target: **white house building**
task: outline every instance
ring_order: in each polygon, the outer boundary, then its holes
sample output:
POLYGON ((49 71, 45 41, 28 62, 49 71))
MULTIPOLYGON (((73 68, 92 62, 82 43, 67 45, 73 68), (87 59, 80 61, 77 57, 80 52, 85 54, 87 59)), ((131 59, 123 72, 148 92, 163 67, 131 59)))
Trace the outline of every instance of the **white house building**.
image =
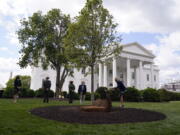
MULTIPOLYGON (((159 71, 158 67, 153 64, 153 61, 155 57, 151 52, 139 44, 135 42, 136 43, 132 43, 124 45, 123 44, 123 49, 119 55, 115 57, 108 57, 107 59, 103 59, 104 62, 99 64, 95 67, 96 71, 94 77, 95 77, 94 82, 94 89, 95 89, 99 86, 111 87, 115 87, 116 85, 115 81, 114 80, 116 77, 122 79, 124 83, 127 87, 135 87, 139 89, 144 89, 148 87, 155 88, 159 88, 159 71)), ((34 90, 38 89, 42 87, 42 80, 48 76, 48 78, 49 76, 52 83, 52 88, 50 89, 55 90, 55 85, 56 73, 53 69, 43 70, 43 69, 39 67, 37 68, 33 67, 32 69, 31 82, 31 89, 35 89, 34 90)), ((90 91, 91 85, 91 81, 90 83, 91 78, 90 74, 86 76, 85 77, 85 72, 89 71, 88 67, 87 69, 83 69, 78 71, 77 69, 74 69, 74 77, 67 77, 66 79, 62 90, 67 92, 68 88, 68 85, 69 81, 74 81, 74 83, 76 87, 76 91, 77 91, 78 85, 82 82, 80 81, 85 81, 88 91, 90 91)))

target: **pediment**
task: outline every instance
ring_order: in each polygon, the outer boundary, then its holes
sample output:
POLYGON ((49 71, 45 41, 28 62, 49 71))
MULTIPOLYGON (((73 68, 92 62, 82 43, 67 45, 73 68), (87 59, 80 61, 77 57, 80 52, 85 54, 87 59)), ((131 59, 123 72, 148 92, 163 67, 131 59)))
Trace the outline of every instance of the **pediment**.
POLYGON ((123 50, 121 51, 131 53, 139 55, 141 55, 154 58, 155 57, 152 53, 152 52, 148 50, 141 45, 135 42, 136 43, 126 44, 128 45, 123 45, 123 50))

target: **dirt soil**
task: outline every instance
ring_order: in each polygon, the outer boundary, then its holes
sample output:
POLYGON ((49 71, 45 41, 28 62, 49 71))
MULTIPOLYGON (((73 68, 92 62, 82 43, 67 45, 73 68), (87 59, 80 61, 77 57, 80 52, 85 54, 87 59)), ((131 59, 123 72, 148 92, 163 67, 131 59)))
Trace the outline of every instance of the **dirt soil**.
POLYGON ((72 123, 89 124, 110 124, 125 123, 144 122, 148 122, 162 120, 166 118, 166 117, 164 114, 157 112, 147 110, 132 108, 120 108, 114 107, 111 112, 84 112, 80 110, 80 106, 49 106, 51 107, 36 108, 30 111, 33 114, 47 119, 54 120, 62 122, 72 123))

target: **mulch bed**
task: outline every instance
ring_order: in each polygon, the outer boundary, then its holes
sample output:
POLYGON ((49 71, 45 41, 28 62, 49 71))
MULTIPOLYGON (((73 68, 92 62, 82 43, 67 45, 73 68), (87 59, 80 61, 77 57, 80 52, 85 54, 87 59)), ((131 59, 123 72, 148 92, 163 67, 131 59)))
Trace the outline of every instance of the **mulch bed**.
POLYGON ((162 120, 166 118, 166 117, 164 114, 157 112, 147 110, 131 108, 112 108, 112 111, 110 112, 86 112, 80 111, 80 106, 52 106, 50 107, 36 108, 30 111, 33 114, 47 119, 54 120, 62 122, 72 123, 89 124, 106 124, 125 123, 144 122, 148 122, 162 120))

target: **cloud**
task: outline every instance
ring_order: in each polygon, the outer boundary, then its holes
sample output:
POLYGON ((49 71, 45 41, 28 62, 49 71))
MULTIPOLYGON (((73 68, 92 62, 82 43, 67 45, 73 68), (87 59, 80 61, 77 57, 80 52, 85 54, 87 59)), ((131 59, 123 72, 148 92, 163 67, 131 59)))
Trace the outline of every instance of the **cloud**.
POLYGON ((160 69, 160 78, 162 82, 163 83, 164 83, 169 80, 176 80, 176 79, 180 80, 180 37, 180 32, 175 32, 168 35, 162 37, 158 37, 159 39, 159 44, 154 44, 146 45, 147 48, 153 51, 153 53, 157 56, 155 60, 155 64, 159 65, 160 69))
POLYGON ((104 2, 106 7, 108 8, 115 18, 116 20, 119 24, 119 28, 120 32, 142 32, 161 33, 168 33, 176 31, 178 28, 180 31, 180 4, 179 0, 135 0, 137 1, 131 0, 105 0, 104 2))
POLYGON ((6 47, 0 47, 0 51, 8 51, 8 48, 6 47))
POLYGON ((31 74, 31 70, 30 67, 29 67, 25 69, 20 69, 20 68, 17 64, 18 59, 14 58, 6 58, 0 57, 0 84, 5 85, 5 84, 8 80, 10 76, 10 72, 13 72, 13 76, 20 75, 29 75, 31 74))
MULTIPOLYGON (((179 0, 142 0, 104 0, 104 5, 110 12, 114 16, 115 20, 119 25, 119 32, 141 32, 162 33, 169 33, 173 32, 177 30, 177 27, 180 31, 180 4, 179 0)), ((13 0, 15 1, 9 0, 0 0, 0 16, 10 16, 14 18, 13 22, 17 23, 21 17, 29 17, 33 13, 39 10, 46 12, 53 8, 60 8, 64 13, 69 14, 73 17, 77 15, 84 5, 86 0, 65 0, 67 1, 61 0, 13 0)))
MULTIPOLYGON (((104 5, 110 12, 114 16, 115 22, 119 23, 118 31, 127 33, 134 32, 159 33, 165 36, 157 37, 159 44, 155 43, 150 44, 146 45, 149 49, 153 50, 156 56, 155 63, 160 66, 160 77, 162 81, 164 81, 170 78, 178 78, 180 69, 180 48, 179 50, 180 42, 180 1, 178 0, 115 0, 104 0, 104 5)), ((20 19, 26 17, 26 18, 36 11, 40 10, 44 13, 53 8, 60 8, 64 13, 69 14, 73 17, 77 15, 84 5, 86 0, 23 0, 0 0, 0 25, 6 28, 7 32, 6 35, 8 42, 9 40, 11 44, 18 45, 17 35, 15 35, 15 32, 18 28, 20 19)), ((4 63, 0 65, 0 74, 6 81, 12 69, 15 73, 20 73, 24 72, 20 70, 16 64, 17 60, 12 58, 7 59, 3 58, 0 58, 0 63, 4 63), (2 69, 3 65, 13 64, 10 66, 6 69, 2 69)), ((0 83, 3 82, 1 76, 0 83)), ((5 48, 1 48, 0 51, 4 49, 7 51, 5 48)), ((30 73, 30 70, 27 71, 30 73)))
POLYGON ((18 43, 18 41, 16 33, 15 33, 20 25, 20 21, 22 18, 26 18, 34 13, 34 12, 41 11, 44 13, 48 11, 53 8, 59 8, 61 9, 63 13, 69 14, 74 17, 74 16, 78 15, 78 13, 80 10, 84 5, 85 0, 65 0, 67 1, 59 0, 14 0, 16 1, 8 0, 1 0, 0 3, 0 20, 2 20, 4 21, 0 21, 0 25, 4 26, 8 32, 6 38, 7 36, 7 40, 10 40, 10 43, 13 44, 17 45, 18 43))

